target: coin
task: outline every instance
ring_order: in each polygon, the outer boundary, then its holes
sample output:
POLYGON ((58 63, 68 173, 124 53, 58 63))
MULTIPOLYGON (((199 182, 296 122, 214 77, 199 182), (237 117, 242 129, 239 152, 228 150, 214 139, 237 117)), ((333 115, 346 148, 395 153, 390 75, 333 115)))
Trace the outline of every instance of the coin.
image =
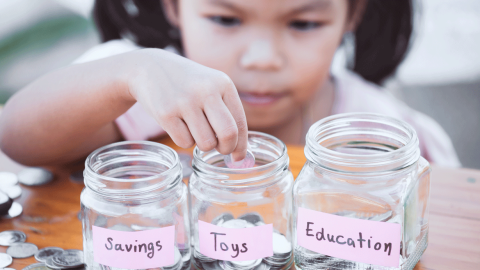
POLYGON ((263 218, 257 213, 253 212, 252 213, 248 213, 240 216, 238 219, 242 219, 247 221, 248 222, 252 224, 256 224, 260 222, 263 222, 263 218))
POLYGON ((10 208, 8 212, 8 214, 2 216, 2 218, 9 219, 14 218, 18 216, 23 212, 23 208, 19 203, 15 202, 13 202, 11 207, 10 208))
POLYGON ((13 200, 5 193, 0 191, 0 215, 7 215, 13 203, 13 200))
POLYGON ((4 253, 0 253, 0 268, 3 268, 9 266, 13 261, 12 257, 8 254, 4 253))
POLYGON ((57 265, 53 262, 53 257, 51 257, 47 259, 45 263, 46 266, 51 269, 62 269, 62 267, 57 265))
POLYGON ((37 168, 31 167, 33 168, 27 168, 23 170, 18 173, 18 181, 22 184, 30 186, 42 185, 47 183, 51 181, 53 178, 53 174, 49 171, 42 168, 37 168))
POLYGON ((22 192, 22 190, 20 186, 18 185, 14 185, 12 186, 1 188, 1 190, 7 194, 12 200, 17 198, 21 196, 22 192))
POLYGON ((234 169, 239 169, 252 168, 255 164, 255 158, 253 154, 250 150, 247 150, 247 152, 246 157, 242 160, 234 162, 233 163, 231 155, 225 155, 224 158, 225 165, 229 168, 234 169))
POLYGON ((9 172, 0 172, 0 189, 4 187, 12 186, 18 184, 18 178, 16 174, 9 172))
POLYGON ((26 234, 20 231, 12 230, 7 230, 9 231, 4 231, 0 233, 0 245, 5 246, 9 246, 14 243, 23 242, 25 242, 26 238, 26 234))
POLYGON ((61 254, 53 256, 52 259, 53 263, 58 266, 69 268, 80 266, 84 264, 83 256, 83 252, 81 253, 75 250, 67 250, 61 254))
POLYGON ((54 247, 44 247, 46 248, 41 249, 34 255, 36 260, 40 262, 45 263, 47 259, 56 255, 62 254, 63 253, 63 249, 62 248, 54 247))
POLYGON ((189 177, 193 172, 192 165, 192 158, 189 154, 183 153, 178 153, 179 159, 182 166, 182 170, 183 178, 189 177))
POLYGON ((230 220, 229 220, 220 225, 221 227, 228 228, 241 228, 254 227, 254 225, 242 219, 232 219, 230 220))
POLYGON ((276 254, 289 254, 292 250, 292 246, 291 244, 284 235, 277 233, 274 232, 273 235, 273 252, 276 254))
POLYGON ((76 183, 84 183, 84 179, 83 170, 79 170, 77 171, 76 171, 70 174, 70 180, 71 180, 76 183))
POLYGON ((43 263, 34 263, 36 264, 32 264, 22 269, 23 270, 49 270, 49 268, 43 263))
POLYGON ((35 245, 31 243, 12 243, 8 249, 7 247, 7 254, 11 255, 14 258, 27 258, 32 256, 38 251, 38 247, 35 245))
POLYGON ((215 225, 220 226, 225 222, 229 220, 235 219, 231 213, 224 213, 218 216, 214 219, 213 219, 211 223, 215 225))

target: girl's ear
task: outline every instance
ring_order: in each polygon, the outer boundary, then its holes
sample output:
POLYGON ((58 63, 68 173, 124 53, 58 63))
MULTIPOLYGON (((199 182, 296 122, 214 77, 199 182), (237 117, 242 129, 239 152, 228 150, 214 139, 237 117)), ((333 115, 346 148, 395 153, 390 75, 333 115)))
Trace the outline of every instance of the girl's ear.
POLYGON ((178 28, 179 28, 179 19, 178 4, 178 0, 162 0, 164 14, 168 21, 173 27, 178 28))
POLYGON ((354 33, 362 20, 366 9, 367 3, 368 0, 349 0, 349 18, 347 24, 346 23, 345 33, 350 32, 354 33))

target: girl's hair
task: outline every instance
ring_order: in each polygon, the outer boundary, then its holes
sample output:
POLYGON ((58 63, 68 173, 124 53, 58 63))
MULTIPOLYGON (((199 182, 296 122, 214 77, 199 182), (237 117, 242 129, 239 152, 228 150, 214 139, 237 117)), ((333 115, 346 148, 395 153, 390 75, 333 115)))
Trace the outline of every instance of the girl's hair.
MULTIPOLYGON (((355 57, 353 70, 367 80, 379 84, 393 73, 404 58, 409 47, 413 24, 413 15, 412 0, 387 1, 383 0, 367 0, 363 17, 355 32, 355 57)), ((103 42, 124 37, 131 39, 140 46, 147 47, 163 48, 169 45, 174 45, 180 52, 182 47, 178 30, 169 23, 163 10, 161 0, 96 0, 94 11, 94 19, 99 30, 103 42)), ((354 8, 358 0, 349 0, 350 6, 354 8)))

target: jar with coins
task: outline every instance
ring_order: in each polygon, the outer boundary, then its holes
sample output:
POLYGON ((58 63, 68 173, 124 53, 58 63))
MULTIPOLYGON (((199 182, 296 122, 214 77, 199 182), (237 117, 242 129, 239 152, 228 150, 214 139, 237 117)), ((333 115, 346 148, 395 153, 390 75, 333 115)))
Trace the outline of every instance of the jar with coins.
POLYGON ((428 215, 430 180, 430 167, 428 162, 420 156, 419 142, 415 130, 407 123, 382 115, 362 113, 351 113, 330 116, 314 124, 307 134, 305 152, 307 160, 294 185, 295 257, 295 265, 297 269, 413 269, 426 248, 428 240, 428 215))
POLYGON ((190 268, 191 252, 187 188, 182 179, 182 169, 178 156, 174 150, 164 145, 152 142, 140 141, 129 141, 111 144, 98 149, 89 155, 85 163, 84 177, 86 186, 81 195, 84 255, 87 269, 154 269, 177 270, 190 268))
POLYGON ((281 141, 274 137, 260 132, 249 132, 248 139, 249 146, 246 158, 241 161, 233 162, 230 156, 224 156, 215 150, 204 152, 195 147, 193 165, 194 172, 190 178, 190 182, 193 242, 193 263, 196 269, 288 269, 293 261, 292 254, 292 225, 291 221, 293 177, 288 167, 289 163, 286 146, 281 141))

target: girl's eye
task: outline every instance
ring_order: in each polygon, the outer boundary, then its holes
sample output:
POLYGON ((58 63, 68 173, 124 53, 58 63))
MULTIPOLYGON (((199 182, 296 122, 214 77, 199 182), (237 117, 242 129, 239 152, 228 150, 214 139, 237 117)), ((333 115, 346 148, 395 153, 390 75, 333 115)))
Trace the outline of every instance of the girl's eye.
POLYGON ((240 19, 234 17, 224 16, 211 16, 209 19, 214 22, 223 26, 227 27, 231 27, 236 26, 240 24, 240 19))
POLYGON ((321 23, 313 21, 297 20, 290 22, 289 27, 290 27, 296 30, 302 31, 306 31, 315 29, 321 26, 321 23))

